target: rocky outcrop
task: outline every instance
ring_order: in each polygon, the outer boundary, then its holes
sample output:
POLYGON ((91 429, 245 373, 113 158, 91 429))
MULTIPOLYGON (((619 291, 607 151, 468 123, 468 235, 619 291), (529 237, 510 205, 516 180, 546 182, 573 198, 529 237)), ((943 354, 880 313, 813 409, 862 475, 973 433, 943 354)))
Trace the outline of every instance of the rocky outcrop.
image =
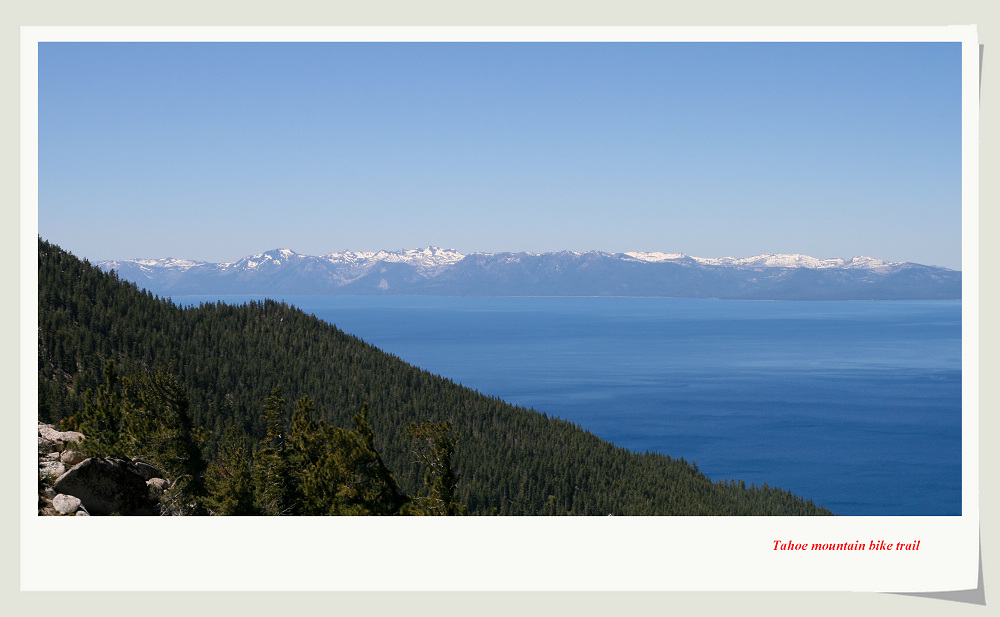
POLYGON ((158 499, 170 485, 161 472, 148 463, 117 457, 86 457, 71 446, 86 439, 81 433, 73 431, 59 431, 50 425, 38 423, 39 514, 61 516, 116 515, 152 515, 158 513, 158 499))
POLYGON ((74 431, 60 431, 49 425, 38 422, 38 442, 39 472, 40 478, 54 479, 66 472, 68 468, 82 461, 84 457, 72 449, 73 445, 84 441, 84 434, 74 431))
POLYGON ((89 513, 93 515, 108 515, 112 514, 133 515, 153 515, 153 505, 149 498, 149 491, 145 480, 132 461, 123 458, 107 457, 105 458, 89 458, 78 464, 56 479, 53 487, 57 493, 78 498, 89 513))
POLYGON ((75 431, 59 431, 50 425, 38 423, 38 447, 39 455, 48 454, 55 452, 62 453, 68 450, 73 444, 81 442, 85 438, 83 434, 75 431))

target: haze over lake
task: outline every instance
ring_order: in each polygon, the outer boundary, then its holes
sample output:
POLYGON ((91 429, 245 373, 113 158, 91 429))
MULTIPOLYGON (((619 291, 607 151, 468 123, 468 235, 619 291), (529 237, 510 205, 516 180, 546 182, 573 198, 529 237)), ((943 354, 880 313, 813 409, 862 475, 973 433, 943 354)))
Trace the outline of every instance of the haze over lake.
MULTIPOLYGON (((547 297, 514 298, 291 296, 286 301, 415 365, 504 400, 572 421, 620 446, 635 450, 652 450, 693 461, 714 480, 733 479, 781 487, 842 515, 961 515, 961 301, 771 302, 696 299, 547 297)), ((180 296, 173 299, 183 305, 207 301, 245 302, 250 296, 180 296)))

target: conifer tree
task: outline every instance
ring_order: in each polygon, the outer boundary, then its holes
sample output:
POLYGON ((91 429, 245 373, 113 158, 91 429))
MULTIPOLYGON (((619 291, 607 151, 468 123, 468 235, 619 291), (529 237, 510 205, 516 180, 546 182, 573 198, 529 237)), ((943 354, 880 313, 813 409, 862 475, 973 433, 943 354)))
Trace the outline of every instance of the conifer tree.
POLYGON ((358 514, 381 515, 396 514, 407 500, 406 496, 401 492, 394 476, 385 465, 375 446, 373 432, 367 420, 367 404, 363 404, 361 412, 354 416, 355 430, 351 431, 337 427, 330 433, 334 447, 333 463, 338 469, 338 474, 344 479, 336 494, 337 508, 340 514, 358 514))
POLYGON ((399 488, 394 476, 386 467, 375 447, 373 433, 367 421, 367 406, 355 418, 355 431, 329 426, 321 420, 313 420, 314 404, 308 398, 304 397, 298 401, 296 410, 293 414, 292 429, 289 439, 289 459, 298 513, 309 515, 380 515, 397 514, 407 499, 399 488))
POLYGON ((129 449, 135 457, 143 458, 175 480, 185 477, 196 478, 202 474, 206 466, 201 455, 200 446, 204 439, 203 432, 192 428, 190 413, 190 402, 187 392, 172 372, 162 367, 123 379, 123 389, 126 399, 131 402, 127 419, 129 449))
POLYGON ((87 438, 77 446, 87 456, 128 456, 128 444, 132 441, 126 433, 125 426, 130 406, 123 396, 121 383, 114 361, 107 361, 103 370, 105 380, 95 391, 88 388, 84 395, 84 411, 61 421, 61 427, 65 430, 74 430, 83 433, 87 438))
POLYGON ((134 440, 128 447, 133 458, 144 460, 163 472, 171 481, 171 486, 160 498, 160 510, 162 514, 197 514, 201 497, 204 491, 203 478, 206 465, 201 455, 201 448, 207 436, 205 431, 193 430, 190 415, 190 402, 187 392, 170 370, 158 368, 122 380, 126 399, 132 402, 127 418, 128 438, 134 440))
POLYGON ((406 429, 411 439, 413 452, 417 460, 425 469, 424 481, 426 493, 415 498, 410 508, 410 513, 424 515, 457 515, 466 513, 466 507, 456 500, 456 490, 458 478, 452 467, 452 462, 456 441, 450 421, 418 424, 412 423, 406 429))
POLYGON ((281 396, 281 387, 276 386, 264 404, 263 414, 266 430, 266 437, 255 448, 253 458, 253 484, 256 506, 262 515, 281 515, 293 513, 294 508, 289 493, 289 485, 290 477, 286 439, 286 402, 281 396))
POLYGON ((205 478, 206 490, 207 494, 203 500, 205 506, 212 515, 253 515, 261 513, 255 503, 251 467, 250 449, 247 437, 230 427, 220 445, 214 461, 208 467, 205 478))
POLYGON ((295 410, 292 414, 292 427, 288 442, 288 458, 291 482, 292 499, 294 500, 296 513, 303 515, 320 515, 327 514, 332 500, 332 492, 335 481, 328 463, 328 444, 324 443, 318 422, 312 419, 314 404, 306 396, 297 401, 295 410))

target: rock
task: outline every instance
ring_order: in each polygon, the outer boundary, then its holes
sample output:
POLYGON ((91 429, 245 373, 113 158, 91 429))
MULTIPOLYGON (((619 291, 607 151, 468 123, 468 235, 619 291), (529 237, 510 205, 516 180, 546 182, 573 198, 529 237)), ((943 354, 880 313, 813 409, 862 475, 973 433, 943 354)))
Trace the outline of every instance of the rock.
POLYGON ((125 515, 145 515, 152 514, 152 510, 145 479, 133 462, 127 459, 114 457, 100 458, 96 457, 87 459, 60 476, 55 482, 54 487, 57 492, 79 498, 87 511, 94 515, 120 514, 125 515))
POLYGON ((155 478, 159 478, 163 476, 163 472, 157 469, 151 465, 141 460, 133 460, 133 462, 141 475, 142 475, 145 481, 148 481, 155 478))
POLYGON ((82 509, 77 510, 75 514, 75 516, 91 516, 85 510, 81 508, 82 509))
POLYGON ((154 503, 154 513, 163 515, 162 508, 160 501, 164 493, 169 487, 169 482, 162 478, 152 478, 146 482, 150 501, 154 503))
POLYGON ((58 461, 44 459, 44 460, 39 461, 38 468, 40 475, 56 478, 62 475, 66 472, 66 466, 62 463, 58 461))
POLYGON ((60 432, 52 426, 47 424, 38 423, 38 438, 53 442, 58 441, 58 436, 60 432))
MULTIPOLYGON (((164 509, 164 505, 161 501, 166 491, 169 487, 169 482, 162 478, 153 478, 146 482, 149 500, 154 504, 153 509, 154 514, 160 515, 169 514, 164 509)), ((168 505, 167 510, 170 510, 168 505)))
POLYGON ((66 444, 76 443, 81 441, 85 438, 83 434, 75 431, 59 431, 49 424, 38 423, 38 443, 39 453, 42 454, 53 452, 62 452, 65 448, 66 444))
POLYGON ((39 430, 38 441, 38 450, 39 454, 45 454, 55 452, 57 445, 55 441, 44 436, 43 436, 39 430))
POLYGON ((69 466, 74 466, 84 461, 87 457, 75 450, 63 450, 60 456, 61 462, 69 466))
POLYGON ((60 514, 67 515, 76 513, 80 509, 82 504, 81 500, 73 496, 62 494, 58 494, 53 498, 52 505, 60 514))
POLYGON ((64 444, 71 444, 78 443, 84 440, 85 436, 81 433, 76 431, 64 431, 60 433, 61 439, 64 444))

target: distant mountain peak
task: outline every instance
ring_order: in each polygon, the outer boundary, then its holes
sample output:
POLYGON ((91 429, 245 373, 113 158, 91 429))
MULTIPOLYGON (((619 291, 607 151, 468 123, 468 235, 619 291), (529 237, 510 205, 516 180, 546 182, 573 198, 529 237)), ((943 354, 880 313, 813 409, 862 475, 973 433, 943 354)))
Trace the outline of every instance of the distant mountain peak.
POLYGON ((724 257, 720 258, 705 258, 695 257, 691 258, 699 263, 707 265, 718 265, 744 267, 810 268, 814 269, 837 268, 880 268, 903 265, 899 262, 889 262, 865 256, 858 256, 847 259, 841 258, 820 259, 802 254, 764 254, 755 256, 743 258, 724 257))
POLYGON ((682 253, 645 252, 627 252, 623 254, 640 261, 653 262, 657 262, 674 261, 684 259, 685 255, 682 253))
POLYGON ((396 251, 358 252, 348 250, 326 254, 319 258, 335 264, 348 263, 357 265, 364 264, 373 264, 378 262, 399 263, 411 263, 430 267, 448 265, 455 263, 464 259, 465 255, 452 249, 445 249, 433 246, 411 249, 404 249, 396 251))
POLYGON ((301 254, 284 247, 221 264, 175 259, 140 259, 97 263, 104 270, 114 269, 124 278, 161 294, 272 294, 539 295, 612 295, 765 299, 908 299, 961 297, 961 272, 909 263, 891 262, 867 256, 820 259, 806 255, 772 253, 740 258, 705 258, 665 252, 642 252, 610 253, 594 250, 589 251, 469 253, 427 245, 421 248, 370 252, 342 251, 319 256, 301 254))

